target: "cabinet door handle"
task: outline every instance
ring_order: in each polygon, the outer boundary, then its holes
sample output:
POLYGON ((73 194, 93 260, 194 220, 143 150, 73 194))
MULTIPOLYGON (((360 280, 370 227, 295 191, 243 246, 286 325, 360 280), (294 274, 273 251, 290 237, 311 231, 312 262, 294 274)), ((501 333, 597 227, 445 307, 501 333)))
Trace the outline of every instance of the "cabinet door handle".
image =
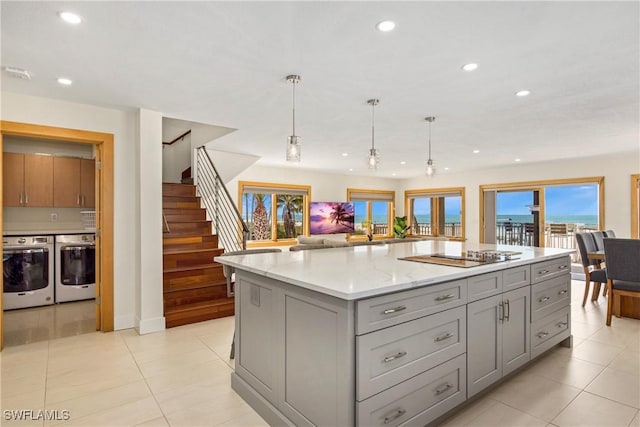
POLYGON ((29 203, 28 193, 25 192, 25 199, 24 203, 27 204, 29 203))
POLYGON ((565 290, 562 290, 558 292, 558 295, 563 295, 567 293, 569 291, 565 290))
POLYGON ((390 314, 402 311, 406 309, 406 306, 400 306, 392 308, 388 309, 386 309, 381 313, 384 314, 390 314))
POLYGON ((435 338, 435 342, 440 342, 451 338, 455 336, 454 335, 450 333, 447 332, 447 333, 441 336, 439 336, 435 338))
POLYGON ((562 265, 558 267, 559 270, 563 270, 568 268, 568 266, 566 265, 562 265))
POLYGON ((81 204, 80 197, 80 193, 78 193, 77 196, 77 205, 80 206, 81 204))
POLYGON ((539 271, 540 276, 541 274, 545 274, 549 273, 549 270, 543 270, 539 271))
POLYGON ((506 309, 506 315, 504 316, 507 322, 508 320, 509 322, 510 314, 510 301, 508 299, 505 301, 506 309))
POLYGON ((505 302, 501 301, 499 303, 499 318, 498 320, 502 322, 503 320, 504 322, 504 303, 505 302))
POLYGON ((435 301, 442 301, 447 300, 453 298, 455 298, 456 295, 454 294, 447 294, 449 295, 440 296, 435 298, 435 301))
POLYGON ((383 362, 387 363, 392 361, 403 357, 407 355, 407 352, 403 351, 401 351, 396 354, 391 356, 388 356, 383 359, 383 362))
POLYGON ((568 322, 559 322, 556 326, 560 328, 566 327, 568 324, 568 322))
POLYGON ((547 332, 540 332, 542 333, 538 333, 537 336, 539 338, 543 338, 549 335, 549 333, 547 332))
POLYGON ((23 203, 23 192, 21 192, 19 198, 19 204, 22 205, 23 203))
POLYGON ((435 393, 436 395, 440 395, 444 393, 448 390, 452 388, 454 386, 450 383, 447 383, 442 386, 438 387, 440 388, 435 389, 435 393))
POLYGON ((547 296, 540 298, 539 301, 540 303, 545 302, 551 299, 551 297, 547 296))
POLYGON ((403 409, 397 409, 391 414, 387 416, 385 416, 384 420, 384 424, 388 424, 404 415, 407 411, 403 409))

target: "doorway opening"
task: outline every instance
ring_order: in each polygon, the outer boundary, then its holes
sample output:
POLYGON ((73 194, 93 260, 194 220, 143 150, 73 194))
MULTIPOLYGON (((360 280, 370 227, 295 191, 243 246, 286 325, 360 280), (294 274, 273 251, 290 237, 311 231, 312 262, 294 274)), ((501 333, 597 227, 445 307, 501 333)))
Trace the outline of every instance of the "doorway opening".
MULTIPOLYGON (((114 331, 113 290, 113 135, 111 134, 14 122, 0 121, 0 161, 3 153, 3 137, 33 138, 43 140, 50 140, 93 145, 95 154, 96 165, 94 186, 95 196, 95 286, 95 320, 94 329, 104 332, 114 331)), ((4 313, 0 309, 0 351, 4 345, 4 313)), ((0 232, 3 231, 2 213, 0 213, 0 232)), ((0 292, 0 308, 3 302, 3 294, 0 292)), ((0 167, 0 181, 3 180, 3 171, 0 167)), ((4 202, 4 191, 0 190, 2 195, 0 199, 4 202)))

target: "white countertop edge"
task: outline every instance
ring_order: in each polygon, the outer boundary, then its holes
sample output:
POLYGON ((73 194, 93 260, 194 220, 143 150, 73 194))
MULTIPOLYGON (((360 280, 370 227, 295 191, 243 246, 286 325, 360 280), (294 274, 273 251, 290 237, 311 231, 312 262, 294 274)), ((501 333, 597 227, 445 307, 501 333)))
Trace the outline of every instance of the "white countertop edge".
MULTIPOLYGON (((314 291, 348 301, 357 300, 410 289, 461 279, 477 275, 540 262, 547 260, 564 257, 576 251, 571 249, 547 248, 554 249, 556 253, 537 256, 533 259, 519 259, 467 268, 444 266, 438 266, 448 271, 445 274, 394 284, 371 288, 366 290, 350 292, 344 292, 294 278, 274 272, 272 268, 258 268, 238 262, 245 256, 236 256, 216 257, 214 261, 245 271, 269 278, 298 286, 302 288, 314 291)), ((334 249, 348 250, 353 248, 336 248, 334 249)), ((321 251, 328 251, 333 249, 321 249, 321 251)), ((408 263, 413 261, 403 261, 408 263)))

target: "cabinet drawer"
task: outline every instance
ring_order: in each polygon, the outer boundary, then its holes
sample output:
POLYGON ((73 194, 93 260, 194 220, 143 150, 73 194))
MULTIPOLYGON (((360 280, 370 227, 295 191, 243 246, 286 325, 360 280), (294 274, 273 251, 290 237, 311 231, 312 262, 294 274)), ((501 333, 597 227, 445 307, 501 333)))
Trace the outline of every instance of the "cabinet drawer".
POLYGON ((356 302, 356 334, 360 335, 387 327, 395 325, 465 304, 467 300, 467 283, 465 279, 436 285, 433 285, 389 295, 364 300, 356 302))
POLYGON ((489 273, 467 278, 468 286, 468 301, 470 302, 502 293, 503 279, 502 271, 489 273))
POLYGON ((357 383, 356 398, 361 401, 398 383, 408 379, 466 351, 466 307, 462 306, 456 308, 364 335, 356 337, 356 379, 357 383))
POLYGON ((532 324, 531 331, 531 344, 532 358, 544 352, 570 335, 570 307, 567 306, 555 313, 532 324))
POLYGON ((466 358, 464 354, 453 359, 362 402, 356 402, 357 426, 403 426, 416 425, 423 426, 442 415, 461 403, 466 399, 466 358))
POLYGON ((531 287, 531 321, 535 322, 570 304, 570 292, 571 284, 569 275, 564 275, 546 281, 537 283, 531 287))
POLYGON ((532 283, 536 283, 547 280, 551 278, 570 273, 571 262, 569 257, 564 257, 559 259, 555 259, 538 263, 532 265, 531 268, 532 283))
POLYGON ((503 291, 506 292, 510 290, 518 288, 529 285, 530 283, 531 270, 530 265, 527 265, 508 269, 503 271, 503 291))

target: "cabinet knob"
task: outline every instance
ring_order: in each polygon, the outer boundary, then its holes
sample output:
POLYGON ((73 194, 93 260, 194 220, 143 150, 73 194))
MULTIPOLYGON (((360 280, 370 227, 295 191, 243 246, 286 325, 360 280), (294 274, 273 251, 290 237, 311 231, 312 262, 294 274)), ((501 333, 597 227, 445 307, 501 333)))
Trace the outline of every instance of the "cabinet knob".
POLYGON ((545 302, 551 299, 549 296, 546 296, 539 299, 539 301, 540 303, 545 302))
POLYGON ((539 271, 539 273, 540 275, 549 273, 549 270, 543 270, 539 271))
POLYGON ((558 295, 563 295, 567 293, 569 291, 565 290, 562 290, 558 292, 558 295))
POLYGON ((540 332, 542 333, 538 333, 537 336, 539 338, 543 338, 549 335, 549 333, 547 332, 540 332))
POLYGON ((568 322, 559 322, 556 326, 560 328, 566 327, 568 324, 568 322))

